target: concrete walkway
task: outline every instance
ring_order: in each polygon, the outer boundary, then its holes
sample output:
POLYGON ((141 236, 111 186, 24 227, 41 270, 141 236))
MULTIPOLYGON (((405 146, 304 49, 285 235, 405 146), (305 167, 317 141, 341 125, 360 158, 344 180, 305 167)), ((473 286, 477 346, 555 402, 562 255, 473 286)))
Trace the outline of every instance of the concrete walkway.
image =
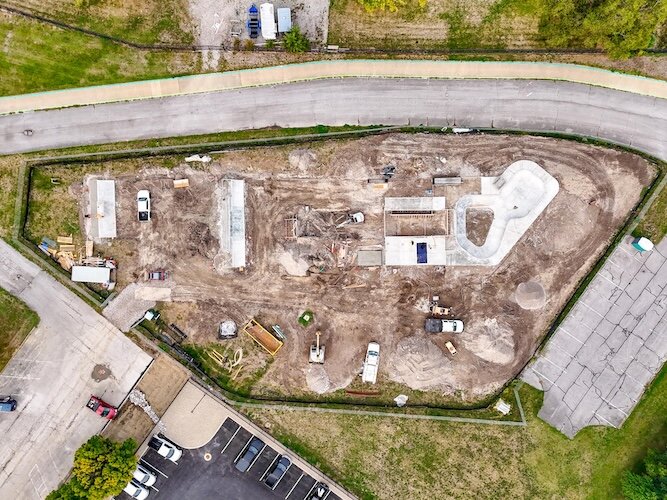
POLYGON ((182 77, 45 92, 0 98, 0 114, 133 100, 192 94, 324 79, 356 77, 369 78, 469 79, 497 79, 552 80, 567 81, 660 98, 667 98, 667 82, 663 81, 584 66, 558 63, 522 62, 433 61, 419 60, 337 60, 314 62, 182 77))

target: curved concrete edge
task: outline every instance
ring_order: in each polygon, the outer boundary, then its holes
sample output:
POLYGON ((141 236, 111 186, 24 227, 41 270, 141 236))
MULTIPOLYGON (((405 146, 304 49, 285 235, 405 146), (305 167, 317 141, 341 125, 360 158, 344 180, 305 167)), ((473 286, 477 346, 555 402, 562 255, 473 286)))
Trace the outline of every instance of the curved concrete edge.
POLYGON ((0 114, 5 114, 95 104, 193 94, 332 78, 406 78, 441 79, 518 79, 566 81, 596 86, 659 98, 667 98, 667 81, 620 73, 587 66, 559 63, 523 62, 400 60, 328 60, 244 70, 106 85, 11 96, 0 97, 0 114))

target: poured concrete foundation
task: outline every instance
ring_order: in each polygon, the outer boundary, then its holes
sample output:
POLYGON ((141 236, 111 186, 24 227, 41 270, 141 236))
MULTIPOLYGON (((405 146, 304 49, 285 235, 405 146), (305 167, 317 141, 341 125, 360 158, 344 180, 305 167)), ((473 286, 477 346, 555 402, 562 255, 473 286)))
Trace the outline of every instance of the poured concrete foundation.
POLYGON ((455 221, 454 238, 450 241, 452 247, 447 249, 447 265, 498 265, 557 194, 560 188, 557 180, 533 161, 523 160, 511 164, 504 173, 497 177, 482 177, 481 194, 464 196, 457 201, 455 208, 455 221), (468 209, 487 209, 493 211, 493 220, 484 244, 479 247, 467 238, 466 213, 468 209))

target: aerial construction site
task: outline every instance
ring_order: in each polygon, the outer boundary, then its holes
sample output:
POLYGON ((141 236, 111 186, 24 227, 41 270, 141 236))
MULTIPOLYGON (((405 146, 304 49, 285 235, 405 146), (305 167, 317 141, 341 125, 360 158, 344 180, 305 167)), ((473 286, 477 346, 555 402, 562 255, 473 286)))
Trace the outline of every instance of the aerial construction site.
POLYGON ((89 240, 95 248, 85 254, 111 256, 116 290, 104 314, 126 331, 139 322, 148 310, 159 312, 165 336, 228 374, 228 378, 258 395, 317 395, 342 390, 355 394, 424 390, 449 400, 476 401, 494 393, 515 376, 532 356, 548 328, 633 209, 656 172, 648 161, 623 152, 549 138, 472 134, 393 134, 352 139, 227 151, 207 157, 133 160, 131 169, 108 165, 88 166, 66 191, 78 204, 82 249, 89 240), (106 210, 101 200, 110 186, 102 181, 113 181, 113 198, 106 210))

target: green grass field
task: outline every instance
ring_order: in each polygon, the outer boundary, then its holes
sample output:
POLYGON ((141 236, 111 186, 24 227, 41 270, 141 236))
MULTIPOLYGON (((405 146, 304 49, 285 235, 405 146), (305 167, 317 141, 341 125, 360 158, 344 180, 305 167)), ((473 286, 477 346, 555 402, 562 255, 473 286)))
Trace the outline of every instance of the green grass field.
POLYGON ((16 16, 0 12, 0 95, 6 95, 145 79, 151 79, 200 72, 199 54, 195 53, 148 52, 135 50, 87 35, 48 26, 16 16))
POLYGON ((0 324, 2 327, 0 330, 0 370, 4 369, 16 350, 18 349, 26 337, 39 322, 37 314, 30 309, 21 301, 4 290, 0 288, 0 324))
POLYGON ((583 498, 606 499, 619 498, 621 473, 627 469, 638 468, 648 448, 665 448, 667 441, 667 369, 663 369, 638 406, 621 429, 595 427, 583 429, 572 441, 536 417, 543 393, 527 386, 520 389, 528 423, 526 429, 472 424, 396 420, 388 418, 343 416, 302 412, 252 411, 251 416, 262 425, 268 425, 275 436, 362 498, 583 498))
POLYGON ((634 235, 647 237, 657 244, 667 233, 667 187, 663 187, 644 218, 633 232, 634 235))

